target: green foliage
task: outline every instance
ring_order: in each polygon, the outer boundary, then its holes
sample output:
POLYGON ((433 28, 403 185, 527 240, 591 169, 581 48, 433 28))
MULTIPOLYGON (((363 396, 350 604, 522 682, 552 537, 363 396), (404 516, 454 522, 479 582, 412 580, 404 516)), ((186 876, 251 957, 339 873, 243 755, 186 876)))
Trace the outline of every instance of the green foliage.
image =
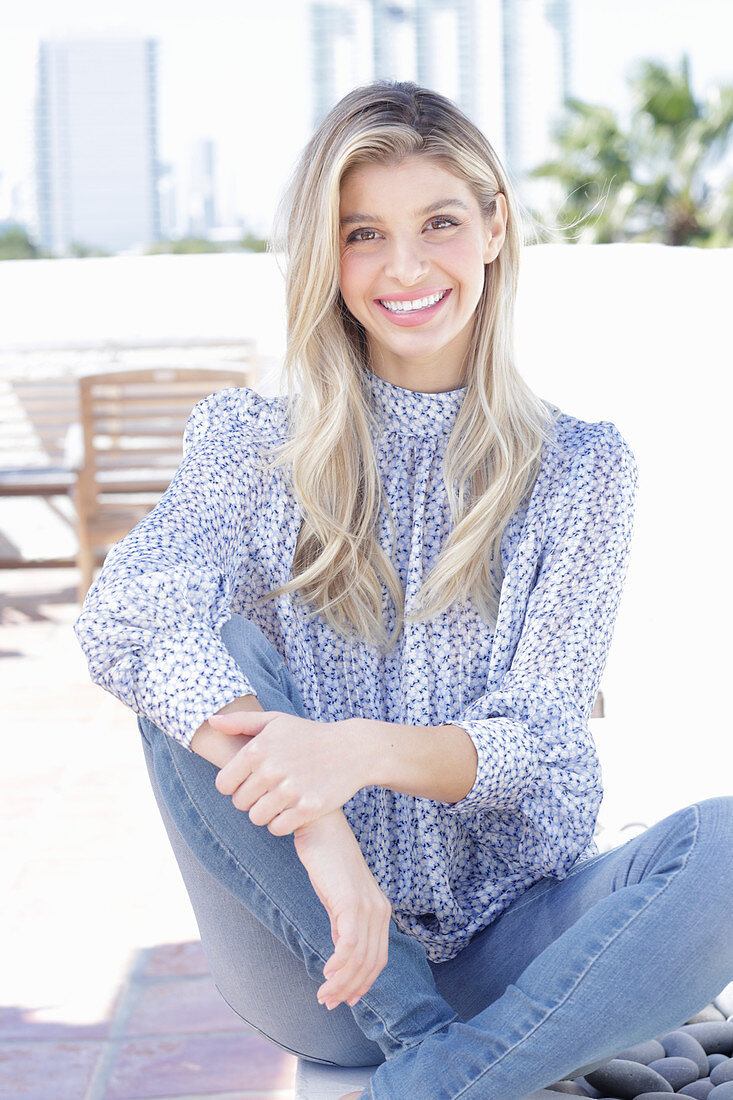
POLYGON ((92 246, 77 242, 71 242, 66 253, 69 257, 79 258, 98 257, 108 257, 110 253, 92 246))
MULTIPOLYGON (((147 255, 168 253, 183 254, 245 251, 262 253, 267 250, 267 240, 246 233, 237 241, 224 243, 212 242, 202 238, 186 238, 171 241, 167 240, 158 242, 146 251, 147 255)), ((58 258, 55 253, 45 253, 34 243, 20 226, 12 226, 0 232, 0 260, 21 259, 58 258)), ((108 252, 74 241, 69 247, 66 255, 73 257, 99 257, 110 256, 108 252)))
POLYGON ((24 230, 19 226, 12 226, 0 234, 0 260, 21 259, 31 259, 38 258, 39 252, 24 230))
MULTIPOLYGON (((713 187, 710 171, 722 161, 728 151, 733 127, 733 85, 716 87, 703 102, 696 100, 690 85, 688 59, 684 57, 677 71, 650 60, 640 62, 630 80, 633 108, 628 129, 624 130, 611 109, 570 98, 566 103, 566 117, 554 134, 558 155, 538 167, 529 175, 556 181, 565 198, 560 213, 566 239, 600 243, 623 241, 652 241, 675 245, 725 246, 733 242, 733 174, 713 187)), ((557 224, 558 214, 542 216, 544 224, 557 224)))
POLYGON ((249 234, 244 234, 239 241, 222 243, 209 241, 208 239, 195 237, 159 241, 148 249, 145 254, 195 254, 240 251, 265 252, 267 248, 267 241, 249 234))

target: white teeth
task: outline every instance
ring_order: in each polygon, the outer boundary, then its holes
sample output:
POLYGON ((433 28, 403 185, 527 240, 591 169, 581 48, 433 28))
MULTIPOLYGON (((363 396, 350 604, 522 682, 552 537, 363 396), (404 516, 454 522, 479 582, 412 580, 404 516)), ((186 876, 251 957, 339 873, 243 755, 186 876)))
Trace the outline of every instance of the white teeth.
POLYGON ((435 304, 444 298, 447 291, 441 291, 433 295, 410 301, 399 301, 379 300, 382 305, 391 312, 409 312, 427 308, 435 304))

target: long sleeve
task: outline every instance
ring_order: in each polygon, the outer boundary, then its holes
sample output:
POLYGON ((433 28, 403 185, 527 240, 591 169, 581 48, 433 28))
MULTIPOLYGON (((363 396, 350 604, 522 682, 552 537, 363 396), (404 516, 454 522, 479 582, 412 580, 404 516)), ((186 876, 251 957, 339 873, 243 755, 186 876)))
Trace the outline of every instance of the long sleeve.
POLYGON ((602 792, 599 762, 587 724, 609 651, 630 550, 638 473, 633 453, 613 424, 600 421, 570 459, 568 471, 548 505, 542 548, 519 639, 507 670, 486 694, 474 701, 454 722, 471 736, 479 755, 476 782, 465 798, 445 808, 491 845, 496 856, 520 869, 561 877, 590 843, 602 792))
POLYGON ((251 390, 232 388, 215 393, 196 404, 188 420, 183 439, 183 459, 170 484, 154 509, 108 552, 101 573, 88 592, 74 630, 87 659, 92 680, 186 746, 198 727, 217 710, 238 696, 255 692, 220 640, 219 631, 229 617, 235 576, 245 567, 259 510, 260 478, 253 476, 247 458, 250 449, 248 435, 258 397, 251 390))

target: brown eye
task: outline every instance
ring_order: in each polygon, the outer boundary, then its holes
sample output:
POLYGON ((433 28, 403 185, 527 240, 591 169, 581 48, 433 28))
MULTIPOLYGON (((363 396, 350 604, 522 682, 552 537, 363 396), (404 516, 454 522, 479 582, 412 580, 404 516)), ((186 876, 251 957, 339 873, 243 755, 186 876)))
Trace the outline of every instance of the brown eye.
POLYGON ((429 228, 439 230, 445 228, 455 227, 458 223, 455 219, 445 216, 441 216, 439 217, 433 218, 429 224, 429 228))
POLYGON ((354 242, 369 241, 377 238, 376 231, 369 229, 359 229, 352 232, 347 239, 347 243, 354 242))

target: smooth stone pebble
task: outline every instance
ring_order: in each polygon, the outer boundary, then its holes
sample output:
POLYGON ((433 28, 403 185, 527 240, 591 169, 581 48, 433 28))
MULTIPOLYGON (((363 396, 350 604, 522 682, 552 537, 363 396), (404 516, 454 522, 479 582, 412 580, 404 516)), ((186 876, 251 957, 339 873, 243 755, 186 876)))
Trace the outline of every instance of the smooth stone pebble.
POLYGON ((729 1055, 733 1052, 733 1022, 722 1021, 720 1022, 702 1022, 683 1025, 682 1030, 696 1038, 708 1055, 715 1053, 723 1053, 729 1055))
POLYGON ((733 982, 730 982, 723 990, 712 1002, 715 1007, 722 1012, 723 1012, 727 1019, 733 1016, 733 982))
POLYGON ((651 1062, 664 1057, 669 1053, 666 1049, 661 1040, 653 1039, 639 1043, 616 1054, 614 1058, 637 1062, 647 1065, 651 1062))
POLYGON ((664 1100, 670 1094, 657 1091, 639 1093, 635 1100, 664 1100))
POLYGON ((709 1100, 733 1100, 733 1081, 727 1081, 714 1087, 708 1095, 709 1100))
POLYGON ((651 1062, 648 1068, 658 1073, 669 1082, 675 1091, 701 1077, 697 1063, 686 1057, 668 1057, 651 1062))
POLYGON ((696 1100, 705 1100, 714 1087, 708 1077, 699 1079, 685 1086, 679 1090, 678 1095, 683 1095, 692 1097, 696 1100))
POLYGON ((622 1100, 633 1100, 641 1093, 648 1092, 671 1093, 674 1089, 662 1076, 641 1063, 615 1058, 585 1075, 591 1085, 622 1100))
POLYGON ((708 1056, 708 1071, 711 1072, 719 1064, 728 1060, 728 1056, 721 1053, 715 1053, 708 1056))
POLYGON ((585 1089, 588 1096, 593 1100, 603 1100, 603 1094, 597 1089, 592 1086, 587 1080, 585 1076, 580 1076, 575 1078, 575 1081, 585 1089))
POLYGON ((581 1096, 588 1098, 588 1095, 583 1088, 574 1081, 570 1080, 564 1080, 548 1086, 548 1090, 560 1094, 565 1094, 581 1096))
POLYGON ((691 1034, 676 1030, 662 1037, 660 1041, 667 1057, 683 1057, 691 1059, 698 1066, 698 1077, 707 1077, 710 1069, 707 1055, 700 1043, 691 1034))
POLYGON ((733 1058, 730 1058, 718 1063, 712 1070, 710 1074, 710 1079, 715 1086, 729 1081, 733 1081, 733 1058))
POLYGON ((689 1024, 703 1022, 717 1022, 726 1019, 726 1014, 719 1009, 714 1003, 710 1003, 692 1017, 686 1022, 689 1024))

